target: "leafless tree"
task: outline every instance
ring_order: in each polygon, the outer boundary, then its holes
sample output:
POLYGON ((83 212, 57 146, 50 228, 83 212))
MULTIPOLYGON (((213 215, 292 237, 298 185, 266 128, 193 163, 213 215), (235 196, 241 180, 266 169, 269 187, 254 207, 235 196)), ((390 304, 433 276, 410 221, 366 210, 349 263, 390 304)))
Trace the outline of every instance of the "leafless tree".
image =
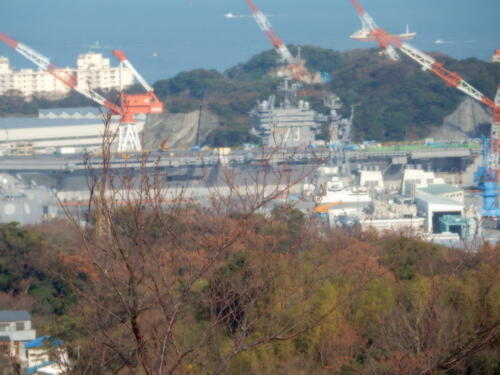
MULTIPOLYGON (((311 244, 307 239, 318 231, 313 219, 306 224, 284 252, 282 245, 282 234, 257 212, 275 199, 286 197, 290 191, 310 170, 294 177, 282 168, 269 165, 244 186, 236 184, 232 169, 221 168, 225 186, 211 189, 209 205, 203 206, 196 204, 183 188, 175 188, 167 184, 167 175, 160 167, 160 159, 150 162, 150 155, 143 155, 133 161, 135 168, 127 168, 124 174, 116 175, 111 167, 114 135, 110 129, 110 116, 105 118, 105 131, 100 158, 88 160, 91 196, 86 209, 87 225, 80 230, 83 253, 76 257, 66 257, 61 260, 65 270, 65 277, 78 298, 78 303, 73 309, 82 337, 68 345, 73 357, 73 374, 169 374, 202 373, 219 374, 225 372, 239 354, 270 343, 291 340, 318 327, 337 311, 341 300, 347 301, 352 289, 318 309, 316 299, 336 262, 328 253, 313 260, 305 255, 311 244)), ((81 227, 81 217, 72 216, 75 227, 81 227)))

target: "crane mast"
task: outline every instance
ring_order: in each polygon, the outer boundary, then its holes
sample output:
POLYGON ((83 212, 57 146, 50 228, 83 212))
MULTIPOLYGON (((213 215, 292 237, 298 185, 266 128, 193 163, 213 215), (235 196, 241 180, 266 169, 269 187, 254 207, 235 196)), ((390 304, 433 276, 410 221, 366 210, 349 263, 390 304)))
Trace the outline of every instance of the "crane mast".
POLYGON ((0 33, 0 40, 12 48, 32 62, 42 70, 47 72, 67 86, 71 88, 90 99, 107 108, 114 114, 122 114, 123 112, 120 108, 104 98, 98 93, 90 89, 86 90, 79 87, 77 77, 69 71, 61 69, 51 63, 49 59, 40 53, 24 44, 13 39, 4 33, 0 33))
POLYGON ((449 87, 454 87, 478 101, 486 105, 491 109, 495 109, 495 103, 463 79, 458 73, 450 71, 443 66, 443 64, 437 61, 429 55, 412 46, 408 43, 399 41, 396 44, 400 51, 422 66, 422 69, 430 71, 446 83, 449 87))
POLYGON ((271 42, 281 61, 287 65, 287 71, 285 75, 291 78, 308 82, 313 80, 313 78, 307 71, 304 65, 304 60, 300 59, 300 54, 296 57, 293 56, 288 48, 278 36, 267 18, 256 6, 252 0, 246 0, 247 4, 252 12, 253 17, 260 29, 268 38, 271 42))
POLYGON ((482 217, 500 217, 500 208, 498 208, 498 189, 499 191, 498 179, 500 176, 498 169, 499 162, 500 118, 500 87, 497 91, 495 101, 493 101, 467 82, 457 73, 446 69, 441 62, 439 62, 430 56, 407 43, 400 41, 396 41, 395 45, 403 53, 419 64, 424 71, 428 70, 445 82, 449 86, 457 89, 493 110, 493 114, 490 137, 483 139, 483 162, 475 174, 475 179, 483 193, 483 202, 482 217))
POLYGON ((253 17, 259 27, 264 34, 269 38, 273 45, 281 60, 287 64, 291 64, 295 63, 295 59, 289 50, 283 42, 277 35, 274 30, 271 24, 267 18, 255 5, 252 0, 246 0, 247 3, 252 12, 253 17))
POLYGON ((376 24, 374 20, 364 9, 357 0, 350 0, 356 9, 361 20, 363 29, 369 32, 367 40, 376 41, 383 50, 386 55, 393 61, 400 61, 400 57, 395 50, 391 42, 392 36, 386 32, 376 24))
POLYGON ((141 146, 135 123, 134 115, 141 114, 159 114, 163 112, 163 104, 154 94, 153 89, 137 71, 128 60, 123 52, 117 50, 113 52, 120 62, 120 68, 127 67, 146 90, 146 94, 126 94, 121 89, 120 96, 120 106, 115 105, 93 90, 89 87, 85 89, 78 85, 78 80, 76 76, 69 71, 61 69, 52 64, 48 58, 26 45, 15 40, 4 33, 0 33, 0 40, 2 41, 32 62, 42 70, 49 73, 68 87, 78 92, 96 103, 105 107, 113 114, 121 116, 118 131, 118 152, 137 151, 141 151, 141 146))
POLYGON ((139 139, 133 120, 135 115, 141 113, 151 113, 158 114, 163 112, 163 103, 155 96, 153 89, 142 76, 138 72, 125 55, 123 51, 114 49, 113 53, 120 63, 120 71, 125 67, 129 69, 146 91, 146 94, 125 94, 121 89, 120 96, 120 101, 122 108, 127 108, 129 109, 122 117, 121 125, 119 129, 118 140, 118 150, 129 148, 129 144, 133 149, 140 150, 141 148, 139 139))
MULTIPOLYGON (((497 92, 495 98, 495 107, 493 111, 493 127, 492 131, 494 139, 499 140, 500 140, 500 87, 498 87, 497 92)), ((497 144, 496 151, 500 153, 500 145, 497 144)))
POLYGON ((112 54, 113 53, 120 63, 120 64, 125 66, 132 72, 134 76, 144 88, 147 92, 153 92, 153 89, 142 76, 138 72, 135 68, 130 62, 123 51, 119 50, 113 50, 112 54))

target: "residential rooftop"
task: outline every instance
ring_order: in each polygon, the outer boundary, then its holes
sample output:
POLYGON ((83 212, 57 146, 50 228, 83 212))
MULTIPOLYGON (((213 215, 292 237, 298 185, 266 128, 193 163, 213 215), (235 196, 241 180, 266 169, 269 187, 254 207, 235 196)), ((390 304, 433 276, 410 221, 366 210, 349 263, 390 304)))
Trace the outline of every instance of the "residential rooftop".
POLYGON ((0 322, 5 322, 24 321, 31 320, 31 315, 28 311, 20 310, 0 310, 0 322))
POLYGON ((50 346, 59 346, 63 343, 62 342, 61 340, 55 339, 49 336, 42 336, 37 338, 26 343, 25 343, 24 347, 27 349, 32 349, 50 346))

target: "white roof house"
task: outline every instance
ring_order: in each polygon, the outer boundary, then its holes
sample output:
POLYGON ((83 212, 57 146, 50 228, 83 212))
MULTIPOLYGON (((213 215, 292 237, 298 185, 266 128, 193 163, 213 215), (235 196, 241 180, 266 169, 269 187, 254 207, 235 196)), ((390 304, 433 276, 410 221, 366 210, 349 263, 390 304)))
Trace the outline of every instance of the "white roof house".
POLYGON ((8 310, 0 310, 0 342, 2 347, 12 356, 18 358, 20 362, 24 363, 27 359, 25 354, 24 345, 28 341, 33 340, 36 336, 36 331, 32 328, 31 315, 28 311, 8 310))

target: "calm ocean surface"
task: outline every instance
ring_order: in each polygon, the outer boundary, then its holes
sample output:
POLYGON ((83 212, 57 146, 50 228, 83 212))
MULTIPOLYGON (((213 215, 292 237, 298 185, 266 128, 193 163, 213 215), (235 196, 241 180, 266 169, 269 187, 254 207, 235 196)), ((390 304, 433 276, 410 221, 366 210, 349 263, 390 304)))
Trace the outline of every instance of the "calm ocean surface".
MULTIPOLYGON (((201 67, 222 70, 246 60, 257 53, 271 47, 251 18, 225 18, 224 14, 231 12, 240 15, 250 14, 243 0, 0 0, 0 30, 23 42, 46 55, 58 66, 75 66, 76 55, 89 51, 94 46, 95 50, 111 57, 111 48, 123 49, 137 69, 151 82, 172 76, 181 71, 201 67)), ((407 23, 418 36, 412 43, 417 47, 427 51, 440 51, 457 58, 475 57, 488 60, 495 49, 500 49, 500 0, 360 0, 378 24, 388 31, 396 33, 403 32, 407 23)), ((349 35, 360 27, 360 22, 349 0, 254 0, 264 13, 274 15, 270 19, 276 31, 286 43, 309 44, 340 50, 373 46, 349 40, 349 35)), ((8 57, 16 68, 33 67, 30 63, 2 44, 0 54, 8 57)))

